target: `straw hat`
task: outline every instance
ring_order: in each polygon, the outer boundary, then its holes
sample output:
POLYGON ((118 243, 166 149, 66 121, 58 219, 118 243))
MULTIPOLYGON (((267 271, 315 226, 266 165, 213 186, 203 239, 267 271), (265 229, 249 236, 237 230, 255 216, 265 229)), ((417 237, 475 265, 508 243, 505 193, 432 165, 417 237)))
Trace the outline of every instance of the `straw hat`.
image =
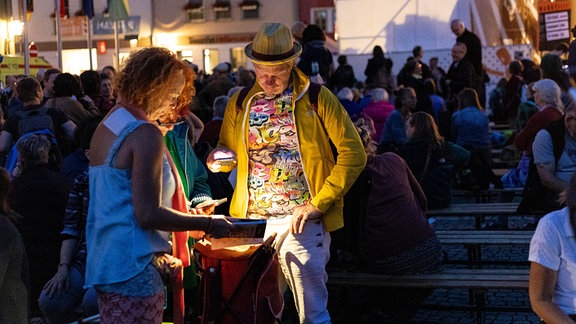
POLYGON ((301 54, 302 48, 300 44, 294 41, 290 30, 285 24, 279 23, 264 23, 254 38, 252 43, 248 44, 245 49, 246 56, 256 63, 267 65, 274 65, 283 63, 291 60, 297 57, 301 54))

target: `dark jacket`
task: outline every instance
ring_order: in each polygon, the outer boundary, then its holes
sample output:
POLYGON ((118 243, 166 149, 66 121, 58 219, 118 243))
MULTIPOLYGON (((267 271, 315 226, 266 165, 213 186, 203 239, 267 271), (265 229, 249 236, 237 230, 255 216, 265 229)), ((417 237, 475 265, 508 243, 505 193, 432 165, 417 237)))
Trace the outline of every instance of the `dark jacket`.
POLYGON ((467 50, 465 58, 469 60, 473 66, 475 70, 476 75, 482 75, 482 47, 481 42, 477 35, 473 33, 466 28, 461 36, 457 37, 456 41, 466 44, 467 50))
POLYGON ((61 238, 60 234, 62 227, 68 195, 71 186, 62 175, 44 165, 39 165, 24 171, 21 175, 14 178, 12 182, 12 187, 8 196, 10 207, 22 216, 18 221, 16 225, 22 236, 26 249, 30 271, 30 290, 33 312, 37 311, 37 299, 45 283, 50 280, 57 270, 60 257, 61 238))
POLYGON ((451 203, 452 189, 452 175, 453 171, 461 168, 467 163, 470 156, 469 152, 461 147, 449 142, 443 141, 440 148, 429 151, 427 142, 422 139, 411 139, 402 147, 397 152, 407 163, 410 169, 419 182, 428 200, 428 205, 429 209, 433 209, 449 207, 451 203), (428 165, 425 164, 429 153, 430 155, 428 165))
POLYGON ((463 89, 467 87, 474 88, 476 75, 473 65, 465 58, 457 63, 452 63, 447 73, 446 79, 448 84, 449 93, 448 98, 453 98, 463 89))
POLYGON ((297 67, 308 76, 313 76, 319 73, 325 82, 328 82, 331 73, 330 68, 333 63, 333 59, 332 55, 329 50, 324 47, 324 41, 314 40, 316 41, 311 41, 305 44, 299 61, 297 67), (312 66, 315 61, 318 65, 318 71, 313 71, 312 66))

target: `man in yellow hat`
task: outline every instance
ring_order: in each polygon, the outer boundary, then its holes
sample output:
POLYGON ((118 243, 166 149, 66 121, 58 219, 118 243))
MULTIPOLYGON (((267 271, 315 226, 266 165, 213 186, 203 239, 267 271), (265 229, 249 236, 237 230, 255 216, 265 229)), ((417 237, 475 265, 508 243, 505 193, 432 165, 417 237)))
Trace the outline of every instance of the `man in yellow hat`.
POLYGON ((282 23, 264 23, 251 43, 246 46, 245 53, 255 66, 256 82, 251 88, 236 94, 230 99, 225 113, 218 146, 209 155, 207 165, 213 172, 237 170, 235 191, 231 201, 230 214, 234 217, 260 219, 267 219, 266 235, 277 232, 277 249, 284 279, 292 291, 301 323, 330 323, 330 317, 326 308, 328 298, 326 264, 329 258, 330 232, 343 227, 343 197, 365 166, 366 158, 362 143, 348 115, 335 96, 326 88, 311 84, 310 79, 293 64, 302 51, 300 44, 294 42, 290 29, 282 23), (339 153, 335 160, 330 141, 339 153), (316 86, 316 93, 310 96, 311 89, 316 86))

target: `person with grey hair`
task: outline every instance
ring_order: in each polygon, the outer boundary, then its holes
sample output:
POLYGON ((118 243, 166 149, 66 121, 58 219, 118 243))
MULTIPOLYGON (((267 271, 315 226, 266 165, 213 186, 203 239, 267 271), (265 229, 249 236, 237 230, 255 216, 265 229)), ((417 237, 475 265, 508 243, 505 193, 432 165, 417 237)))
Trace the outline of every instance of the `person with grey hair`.
POLYGON ((532 147, 535 164, 542 183, 548 189, 557 194, 561 192, 567 188, 571 177, 576 171, 576 158, 573 153, 576 149, 576 104, 568 106, 562 119, 552 122, 548 128, 540 130, 535 137, 532 147), (562 151, 558 159, 554 154, 554 143, 556 139, 563 141, 562 151), (563 130, 557 138, 554 133, 559 132, 563 130))
POLYGON ((374 141, 378 142, 381 138, 384 126, 388 117, 394 109, 394 105, 389 102, 389 94, 385 89, 381 88, 375 88, 370 91, 371 95, 371 102, 366 105, 362 111, 366 115, 372 119, 374 123, 375 132, 372 135, 374 141))
POLYGON ((198 141, 199 142, 208 142, 212 148, 216 147, 219 139, 219 135, 223 120, 225 110, 228 103, 230 97, 223 95, 215 98, 213 106, 213 116, 212 120, 206 123, 203 131, 198 141))
POLYGON ((528 156, 532 156, 532 144, 536 135, 541 129, 545 129, 554 121, 561 119, 564 109, 561 99, 561 91, 558 85, 553 81, 549 79, 544 79, 535 83, 531 88, 538 111, 531 116, 515 138, 513 143, 519 151, 525 151, 528 156))
POLYGON ((16 224, 22 236, 26 249, 30 272, 30 296, 32 317, 42 316, 37 301, 44 286, 56 272, 59 266, 60 247, 61 239, 60 233, 62 226, 68 194, 71 186, 65 178, 48 164, 50 154, 51 142, 44 134, 32 134, 24 138, 17 144, 18 156, 18 165, 12 185, 8 200, 11 208, 22 216, 16 224))
POLYGON ((474 33, 467 29, 463 21, 459 19, 452 20, 450 25, 451 31, 455 34, 457 43, 461 43, 465 44, 467 49, 466 53, 464 57, 470 61, 474 67, 476 77, 480 78, 483 72, 482 67, 482 47, 481 42, 478 36, 474 33))

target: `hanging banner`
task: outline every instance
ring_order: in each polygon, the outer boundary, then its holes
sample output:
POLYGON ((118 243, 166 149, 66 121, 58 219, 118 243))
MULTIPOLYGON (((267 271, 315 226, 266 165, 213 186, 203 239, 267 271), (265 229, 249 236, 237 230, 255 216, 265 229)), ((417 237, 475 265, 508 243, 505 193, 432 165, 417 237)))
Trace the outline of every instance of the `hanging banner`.
MULTIPOLYGON (((112 35, 114 32, 114 20, 109 18, 101 17, 95 17, 92 19, 93 33, 95 35, 112 35)), ((140 16, 131 16, 126 19, 122 20, 118 20, 118 34, 139 34, 140 16)))

